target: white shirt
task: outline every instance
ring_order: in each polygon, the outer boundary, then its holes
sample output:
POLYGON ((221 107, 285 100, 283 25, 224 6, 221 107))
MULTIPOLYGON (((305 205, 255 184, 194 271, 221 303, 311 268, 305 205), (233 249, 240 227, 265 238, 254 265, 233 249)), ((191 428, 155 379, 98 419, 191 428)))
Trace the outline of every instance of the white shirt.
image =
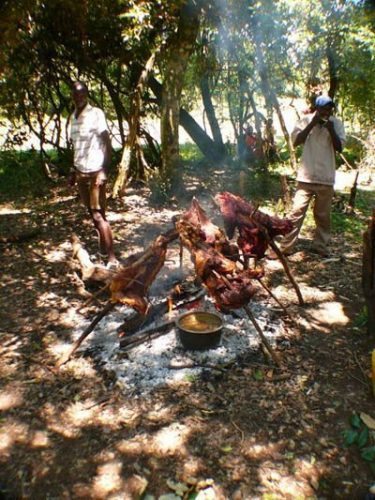
POLYGON ((71 124, 71 132, 70 136, 72 140, 74 152, 74 167, 79 171, 83 173, 91 173, 96 172, 102 169, 105 157, 105 152, 106 146, 101 137, 101 134, 108 129, 104 113, 101 109, 87 104, 76 119, 73 113, 71 124))
MULTIPOLYGON (((336 164, 335 157, 335 152, 330 134, 325 126, 317 124, 309 133, 303 146, 303 151, 301 159, 301 163, 297 173, 297 181, 301 182, 322 184, 327 185, 334 185, 336 164)), ((310 113, 300 120, 296 125, 292 133, 292 140, 295 141, 296 137, 311 121, 314 115, 310 113)), ((335 132, 343 145, 345 141, 345 131, 342 122, 336 117, 330 116, 329 120, 333 122, 335 132)))

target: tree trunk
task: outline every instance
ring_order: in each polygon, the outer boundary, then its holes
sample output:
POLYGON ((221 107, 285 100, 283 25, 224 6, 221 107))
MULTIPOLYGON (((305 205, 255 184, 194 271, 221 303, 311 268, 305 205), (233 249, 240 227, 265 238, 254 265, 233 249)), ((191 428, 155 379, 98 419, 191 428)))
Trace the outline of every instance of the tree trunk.
POLYGON ((215 110, 212 102, 210 89, 209 84, 208 75, 204 74, 201 78, 200 83, 200 88, 205 111, 211 130, 213 139, 217 146, 219 150, 225 154, 225 147, 223 142, 221 133, 219 125, 215 114, 215 110))
POLYGON ((129 131, 123 151, 112 193, 112 197, 115 198, 122 194, 126 186, 126 183, 129 177, 129 172, 131 156, 132 151, 136 144, 137 135, 139 127, 139 120, 142 103, 142 95, 155 60, 155 54, 153 54, 147 62, 144 69, 141 74, 131 102, 131 111, 129 119, 129 131))
POLYGON ((263 147, 263 142, 261 126, 261 121, 256 106, 255 101, 251 92, 249 92, 249 98, 254 117, 254 121, 257 139, 256 148, 258 159, 263 163, 265 163, 265 157, 263 147))
POLYGON ((168 41, 168 46, 166 51, 164 81, 162 93, 161 116, 162 171, 162 175, 167 179, 172 179, 174 172, 179 161, 179 118, 180 102, 184 76, 190 55, 193 49, 199 27, 199 13, 193 1, 187 0, 181 8, 177 30, 168 41))
POLYGON ((362 284, 367 308, 368 318, 368 333, 371 335, 375 335, 375 208, 374 208, 369 222, 367 231, 364 233, 363 250, 362 284))
POLYGON ((328 91, 328 95, 333 99, 334 99, 338 86, 339 82, 335 55, 333 50, 332 47, 328 46, 326 50, 326 53, 328 62, 329 76, 330 86, 328 91))
POLYGON ((258 39, 255 35, 255 40, 256 56, 258 61, 259 67, 259 71, 261 82, 261 86, 266 102, 268 106, 272 105, 275 110, 278 117, 281 128, 289 150, 290 155, 290 159, 293 170, 296 170, 297 164, 295 152, 293 144, 289 133, 286 126, 280 107, 277 97, 269 81, 268 71, 264 60, 263 53, 258 39))
MULTIPOLYGON (((217 162, 221 162, 224 158, 223 154, 219 151, 217 146, 215 143, 206 133, 188 112, 182 108, 179 109, 179 120, 180 124, 189 135, 205 157, 211 161, 217 162)), ((162 86, 153 76, 149 80, 149 86, 155 95, 157 103, 161 106, 162 86)))

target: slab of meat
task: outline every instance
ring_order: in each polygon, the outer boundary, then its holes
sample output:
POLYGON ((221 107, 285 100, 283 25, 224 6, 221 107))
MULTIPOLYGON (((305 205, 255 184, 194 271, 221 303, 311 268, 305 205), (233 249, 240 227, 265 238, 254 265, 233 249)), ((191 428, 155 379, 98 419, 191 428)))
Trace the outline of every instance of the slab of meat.
POLYGON ((117 302, 129 305, 143 315, 147 312, 148 302, 146 298, 149 288, 164 264, 167 250, 167 246, 169 242, 177 237, 177 233, 169 235, 161 235, 157 237, 143 253, 129 257, 123 268, 114 276, 110 284, 111 300, 117 302))
POLYGON ((239 255, 238 248, 233 244, 229 242, 223 230, 211 222, 205 211, 200 205, 196 198, 193 198, 190 208, 182 214, 180 221, 181 220, 189 224, 197 230, 200 234, 200 239, 220 252, 227 257, 235 260, 239 255))
POLYGON ((183 217, 176 222, 176 228, 180 236, 181 242, 190 251, 195 268, 196 274, 200 278, 217 305, 220 309, 234 309, 239 308, 247 304, 256 291, 251 280, 255 278, 259 278, 264 272, 252 269, 242 270, 238 269, 236 262, 226 257, 220 252, 208 244, 199 226, 195 226, 183 217))
POLYGON ((215 195, 215 200, 219 206, 223 217, 225 229, 229 238, 233 238, 236 227, 238 229, 239 235, 237 242, 245 256, 258 258, 263 258, 268 247, 269 238, 273 239, 275 236, 288 234, 293 229, 293 225, 291 221, 285 218, 280 218, 276 216, 271 216, 262 212, 254 205, 240 197, 228 192, 223 192, 215 195))
POLYGON ((234 309, 242 307, 247 304, 256 292, 256 289, 252 283, 253 278, 259 278, 263 275, 263 271, 259 269, 255 269, 239 270, 233 262, 227 259, 211 248, 206 249, 201 248, 193 251, 193 260, 197 276, 201 278, 203 283, 214 300, 217 306, 221 309, 234 309), (234 268, 229 264, 234 264, 234 268))

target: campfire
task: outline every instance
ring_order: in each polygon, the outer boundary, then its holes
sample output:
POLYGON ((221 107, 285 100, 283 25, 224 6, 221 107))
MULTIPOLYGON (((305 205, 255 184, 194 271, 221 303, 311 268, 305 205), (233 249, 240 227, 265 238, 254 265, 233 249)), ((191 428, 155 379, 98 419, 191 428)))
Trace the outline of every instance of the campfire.
POLYGON ((73 238, 73 254, 79 261, 84 281, 104 284, 100 290, 100 294, 109 293, 110 297, 104 306, 65 355, 58 361, 58 367, 67 362, 83 341, 106 315, 121 303, 135 312, 124 320, 118 329, 121 350, 126 352, 143 343, 167 334, 175 325, 176 313, 184 308, 201 307, 203 299, 223 315, 248 318, 259 336, 262 344, 277 365, 281 366, 281 361, 264 334, 261 325, 249 306, 260 289, 265 290, 278 306, 287 312, 263 281, 264 271, 261 262, 268 248, 272 248, 278 255, 297 295, 300 305, 304 302, 299 289, 291 274, 287 263, 274 242, 275 236, 287 234, 292 228, 289 220, 269 216, 245 200, 226 191, 215 196, 214 201, 224 219, 224 230, 214 224, 196 199, 192 200, 190 208, 172 221, 173 228, 157 237, 144 252, 130 256, 116 273, 93 264, 77 238, 73 238), (150 301, 149 292, 158 274, 164 268, 168 247, 176 242, 180 243, 180 267, 182 271, 184 249, 189 252, 195 273, 189 279, 174 285, 167 293, 167 297, 157 303, 150 301))

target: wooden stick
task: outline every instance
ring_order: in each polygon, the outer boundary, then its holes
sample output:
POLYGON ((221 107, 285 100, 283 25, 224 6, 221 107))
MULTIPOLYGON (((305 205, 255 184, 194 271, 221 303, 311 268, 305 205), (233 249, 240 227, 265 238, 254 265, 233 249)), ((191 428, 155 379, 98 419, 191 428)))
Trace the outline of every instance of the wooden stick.
POLYGON ((262 330, 251 311, 248 305, 246 305, 242 307, 246 313, 253 324, 262 341, 263 345, 264 345, 274 361, 277 365, 278 367, 282 367, 282 363, 279 356, 272 348, 265 336, 262 330))
POLYGON ((94 329, 96 325, 100 322, 102 318, 106 315, 115 307, 116 303, 114 302, 108 302, 101 311, 97 314, 93 320, 84 331, 81 335, 74 343, 67 353, 64 354, 57 363, 55 367, 60 368, 64 364, 68 362, 71 357, 74 353, 79 347, 83 341, 94 329))
MULTIPOLYGON (((260 337, 263 344, 267 350, 270 354, 275 363, 280 367, 282 366, 279 356, 274 352, 268 341, 264 335, 262 330, 252 313, 248 305, 244 305, 243 308, 254 325, 256 330, 260 337)), ((221 275, 214 270, 212 272, 219 278, 223 280, 229 288, 233 290, 234 288, 230 282, 225 276, 221 275)))
POLYGON ((179 241, 179 266, 181 273, 183 269, 183 245, 181 239, 179 241))
POLYGON ((175 324, 175 320, 170 320, 143 331, 136 335, 132 335, 131 337, 121 339, 120 346, 122 350, 126 351, 148 340, 156 338, 165 334, 169 332, 170 328, 175 324))
POLYGON ((298 285, 294 279, 290 271, 287 261, 282 253, 278 247, 271 238, 269 242, 269 243, 274 252, 276 253, 280 260, 286 273, 294 288, 296 292, 298 299, 300 305, 304 305, 304 300, 298 285))
POLYGON ((278 299, 268 287, 262 280, 261 278, 258 278, 258 280, 261 285, 269 294, 282 309, 286 315, 290 316, 286 308, 278 299))

